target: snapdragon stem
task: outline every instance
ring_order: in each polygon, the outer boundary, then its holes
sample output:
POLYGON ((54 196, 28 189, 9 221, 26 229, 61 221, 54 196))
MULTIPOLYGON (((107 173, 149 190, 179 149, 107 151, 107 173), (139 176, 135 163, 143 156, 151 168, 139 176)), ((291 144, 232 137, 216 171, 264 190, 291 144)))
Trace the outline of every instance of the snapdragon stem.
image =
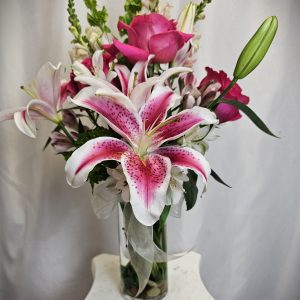
POLYGON ((225 97, 223 96, 227 96, 226 95, 232 88, 236 83, 239 80, 236 78, 234 78, 231 82, 226 88, 219 96, 219 97, 209 104, 207 108, 210 109, 214 110, 219 101, 225 97))
POLYGON ((75 141, 71 135, 68 131, 63 123, 64 122, 59 122, 58 125, 66 135, 73 145, 75 142, 75 141))

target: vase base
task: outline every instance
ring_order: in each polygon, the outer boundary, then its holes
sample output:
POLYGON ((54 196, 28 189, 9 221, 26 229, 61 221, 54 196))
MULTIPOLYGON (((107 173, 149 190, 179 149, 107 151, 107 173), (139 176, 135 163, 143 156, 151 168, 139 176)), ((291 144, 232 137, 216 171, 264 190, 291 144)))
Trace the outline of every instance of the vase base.
POLYGON ((162 294, 161 294, 156 297, 147 298, 143 297, 139 298, 141 297, 133 297, 128 295, 122 294, 122 298, 128 300, 160 300, 164 299, 167 294, 167 291, 162 294))

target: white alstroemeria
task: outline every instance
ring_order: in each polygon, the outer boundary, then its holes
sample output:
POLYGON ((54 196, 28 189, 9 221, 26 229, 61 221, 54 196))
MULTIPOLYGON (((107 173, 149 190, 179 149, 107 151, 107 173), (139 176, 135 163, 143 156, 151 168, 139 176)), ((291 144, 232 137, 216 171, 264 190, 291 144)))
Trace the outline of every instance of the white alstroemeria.
POLYGON ((107 172, 115 181, 115 187, 119 192, 123 201, 125 202, 129 202, 130 198, 129 188, 125 175, 121 166, 120 164, 116 169, 107 168, 107 172))
POLYGON ((217 124, 218 122, 214 113, 205 108, 195 107, 189 110, 184 110, 179 113, 168 117, 169 110, 174 107, 174 103, 178 97, 169 87, 156 85, 152 91, 148 99, 144 99, 144 105, 138 110, 131 99, 121 92, 115 92, 108 89, 98 89, 94 87, 87 87, 81 90, 72 101, 76 105, 93 110, 104 117, 110 127, 124 138, 124 140, 111 137, 101 137, 90 140, 73 152, 66 164, 67 182, 74 187, 79 187, 85 183, 91 170, 98 164, 107 160, 114 160, 120 162, 128 184, 130 193, 130 202, 136 218, 144 225, 151 226, 158 220, 166 204, 166 195, 171 175, 171 167, 176 166, 194 170, 202 179, 206 183, 211 170, 205 157, 198 152, 188 147, 172 146, 161 146, 167 141, 176 140, 195 127, 201 125, 217 124))
POLYGON ((201 128, 199 126, 194 128, 184 136, 180 139, 180 143, 183 146, 192 148, 204 155, 207 150, 209 149, 209 145, 208 142, 216 140, 219 136, 217 135, 215 126, 214 125, 211 129, 210 126, 206 126, 201 128))
POLYGON ((180 14, 177 21, 177 29, 182 32, 187 33, 193 33, 194 31, 194 23, 196 12, 197 3, 189 2, 184 8, 180 14))
POLYGON ((178 167, 172 167, 171 171, 171 175, 169 185, 167 192, 167 198, 166 205, 177 205, 184 196, 184 192, 183 183, 189 180, 186 169, 185 169, 178 167))
MULTIPOLYGON (((152 77, 148 79, 147 76, 147 67, 150 60, 154 57, 150 54, 148 60, 144 62, 137 62, 131 71, 126 67, 128 66, 116 64, 114 69, 121 83, 121 90, 120 90, 109 82, 109 79, 105 80, 101 72, 97 75, 94 76, 86 67, 77 62, 73 65, 73 69, 76 76, 74 81, 78 81, 96 88, 104 88, 111 91, 113 93, 117 92, 122 93, 130 98, 131 101, 138 110, 143 106, 149 97, 152 88, 156 85, 162 85, 167 79, 176 74, 193 72, 191 68, 183 67, 177 67, 171 68, 165 71, 159 76, 152 77)), ((100 67, 101 65, 101 58, 100 60, 100 67)))
POLYGON ((57 124, 63 120, 63 115, 60 111, 63 104, 63 100, 60 95, 61 83, 60 74, 61 76, 61 64, 55 66, 50 63, 46 63, 41 68, 38 73, 34 84, 30 85, 30 89, 23 89, 33 98, 29 102, 26 107, 21 107, 0 112, 0 122, 14 119, 16 125, 19 130, 26 135, 32 138, 36 138, 36 129, 35 120, 45 119, 57 124))
POLYGON ((86 58, 89 57, 89 49, 84 46, 78 43, 77 42, 69 52, 70 60, 71 58, 72 63, 76 61, 81 61, 86 58))
POLYGON ((104 86, 115 91, 118 89, 110 83, 117 75, 117 73, 109 70, 106 75, 103 54, 103 50, 97 50, 92 57, 92 64, 93 70, 91 71, 83 64, 79 61, 75 61, 72 66, 73 71, 75 75, 75 80, 84 83, 89 82, 88 84, 93 86, 102 87, 104 86))

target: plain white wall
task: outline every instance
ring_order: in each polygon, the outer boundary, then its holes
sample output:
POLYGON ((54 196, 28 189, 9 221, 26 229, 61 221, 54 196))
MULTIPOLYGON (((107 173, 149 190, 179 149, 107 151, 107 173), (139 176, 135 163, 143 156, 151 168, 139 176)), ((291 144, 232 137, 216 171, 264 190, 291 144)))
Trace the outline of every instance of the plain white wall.
MULTIPOLYGON (((240 121, 222 127, 219 140, 212 142, 208 155, 211 165, 233 188, 227 189, 211 180, 206 194, 198 202, 194 210, 185 214, 182 221, 172 220, 169 225, 170 236, 169 243, 172 249, 182 245, 188 248, 193 244, 202 255, 201 275, 210 293, 218 300, 300 300, 300 254, 300 232, 299 215, 300 211, 299 138, 300 105, 298 97, 299 73, 299 58, 300 0, 294 0, 235 0, 215 1, 207 8, 207 19, 199 26, 202 36, 198 64, 199 76, 204 76, 204 66, 209 65, 216 69, 222 69, 231 74, 240 51, 261 22, 270 15, 277 15, 279 19, 279 31, 270 52, 256 71, 240 83, 251 100, 250 105, 281 139, 275 139, 263 134, 245 117, 240 121)), ((93 256, 102 252, 118 253, 116 214, 106 221, 98 221, 93 214, 89 198, 89 186, 74 191, 66 184, 63 159, 56 156, 49 148, 45 153, 41 151, 51 126, 41 122, 38 139, 32 141, 18 132, 13 123, 0 124, 0 232, 1 236, 0 253, 0 298, 4 300, 38 300, 83 299, 91 284, 90 261, 93 256)), ((36 72, 45 61, 69 63, 67 51, 71 37, 67 29, 66 1, 52 0, 0 0, 0 7, 1 64, 0 97, 0 109, 24 105, 28 99, 17 87, 33 79, 36 72)), ((115 20, 121 11, 121 1, 105 1, 115 20)), ((83 18, 84 12, 82 1, 78 0, 76 4, 83 18)), ((177 11, 186 1, 172 1, 177 11)))

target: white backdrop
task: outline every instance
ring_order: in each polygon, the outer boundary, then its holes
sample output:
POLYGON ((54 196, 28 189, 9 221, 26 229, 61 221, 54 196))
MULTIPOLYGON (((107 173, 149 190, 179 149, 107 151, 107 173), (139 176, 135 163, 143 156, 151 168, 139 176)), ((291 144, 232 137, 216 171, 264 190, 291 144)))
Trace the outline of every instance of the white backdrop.
MULTIPOLYGON (((212 143, 208 155, 212 166, 233 188, 227 189, 211 180, 206 194, 197 204, 194 210, 185 215, 185 220, 173 229, 174 221, 169 224, 171 246, 177 239, 188 248, 196 240, 196 248, 202 255, 201 275, 210 293, 218 300, 300 300, 300 178, 299 137, 300 105, 297 93, 300 80, 299 71, 299 58, 300 0, 234 0, 220 1, 214 0, 207 10, 207 18, 201 25, 202 38, 198 70, 204 76, 203 66, 208 65, 231 73, 240 50, 263 19, 270 15, 277 15, 279 19, 279 31, 271 50, 259 68, 241 83, 246 94, 250 96, 251 106, 282 139, 275 139, 265 135, 255 128, 246 117, 234 124, 227 124, 222 130, 220 139, 212 143)), ((93 256, 102 252, 117 253, 118 240, 117 235, 116 214, 106 221, 98 221, 93 214, 89 199, 89 186, 74 191, 66 184, 63 158, 55 156, 51 149, 41 151, 50 127, 41 122, 37 140, 31 140, 19 133, 13 123, 4 123, 0 129, 0 300, 79 300, 84 298, 91 284, 90 261, 93 256)), ((66 0, 0 0, 1 69, 0 92, 0 109, 26 104, 27 97, 18 89, 19 85, 29 82, 41 65, 46 61, 69 63, 67 51, 71 37, 67 29, 66 0)), ((119 0, 104 1, 116 18, 122 8, 119 0)), ((182 7, 185 1, 172 1, 177 10, 182 7)), ((77 6, 83 19, 84 13, 82 3, 78 0, 77 6)))

